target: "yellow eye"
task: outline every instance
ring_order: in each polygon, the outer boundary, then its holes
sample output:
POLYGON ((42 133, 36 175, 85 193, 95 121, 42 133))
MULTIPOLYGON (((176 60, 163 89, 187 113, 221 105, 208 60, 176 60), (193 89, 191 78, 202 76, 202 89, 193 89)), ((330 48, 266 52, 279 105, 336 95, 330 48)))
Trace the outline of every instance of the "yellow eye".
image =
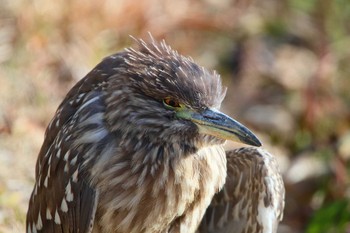
POLYGON ((168 97, 164 99, 163 100, 164 104, 171 107, 175 108, 179 108, 180 106, 179 102, 169 97, 168 97))

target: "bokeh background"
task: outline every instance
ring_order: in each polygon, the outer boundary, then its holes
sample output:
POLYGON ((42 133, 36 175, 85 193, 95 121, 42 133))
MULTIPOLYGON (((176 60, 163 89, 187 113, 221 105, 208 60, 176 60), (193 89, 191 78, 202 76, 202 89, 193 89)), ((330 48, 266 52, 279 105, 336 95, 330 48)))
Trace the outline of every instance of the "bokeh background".
POLYGON ((284 220, 280 225, 279 233, 305 232, 309 233, 326 232, 350 232, 350 174, 350 4, 349 0, 264 0, 260 1, 242 0, 151 0, 138 1, 118 0, 57 1, 35 0, 0 0, 0 232, 24 232, 27 204, 34 182, 34 169, 37 155, 43 140, 44 131, 60 102, 70 88, 104 57, 134 44, 129 35, 146 39, 150 31, 156 39, 164 39, 181 53, 193 57, 199 64, 219 71, 228 90, 227 96, 223 105, 223 110, 253 129, 263 141, 265 147, 275 154, 279 162, 287 190, 284 220))

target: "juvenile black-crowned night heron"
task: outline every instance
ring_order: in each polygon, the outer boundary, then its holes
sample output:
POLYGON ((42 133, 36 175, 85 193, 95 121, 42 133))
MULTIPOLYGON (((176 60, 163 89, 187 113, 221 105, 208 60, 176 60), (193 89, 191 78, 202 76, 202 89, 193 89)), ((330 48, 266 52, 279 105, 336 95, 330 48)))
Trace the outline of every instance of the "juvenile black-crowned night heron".
POLYGON ((262 145, 258 139, 243 125, 218 111, 225 93, 218 75, 199 66, 191 60, 180 55, 164 43, 158 43, 153 40, 148 43, 138 39, 139 50, 129 49, 106 58, 73 87, 61 104, 46 131, 45 139, 37 160, 35 186, 30 200, 27 216, 27 232, 54 232, 153 233, 177 232, 190 233, 196 231, 215 193, 221 189, 226 181, 225 189, 217 197, 207 213, 201 226, 203 232, 222 228, 229 221, 239 221, 242 215, 248 219, 242 228, 251 229, 249 224, 254 224, 264 218, 252 215, 267 215, 277 221, 283 208, 281 202, 283 195, 283 186, 278 171, 275 167, 269 170, 264 158, 265 154, 257 149, 250 149, 228 153, 229 176, 226 180, 226 154, 222 146, 225 140, 233 140, 256 146, 262 145), (231 196, 237 204, 228 203, 230 210, 233 204, 242 209, 234 211, 234 215, 223 212, 222 221, 217 221, 219 209, 217 205, 230 200, 231 196), (252 186, 244 189, 244 183, 253 182, 252 186), (280 193, 270 193, 271 189, 280 193))

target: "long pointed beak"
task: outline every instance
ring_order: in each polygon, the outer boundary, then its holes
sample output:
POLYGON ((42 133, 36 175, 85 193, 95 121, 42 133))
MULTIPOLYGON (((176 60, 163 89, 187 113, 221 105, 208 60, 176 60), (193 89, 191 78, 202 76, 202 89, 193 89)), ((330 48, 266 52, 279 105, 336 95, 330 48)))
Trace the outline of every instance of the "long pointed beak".
POLYGON ((226 115, 220 112, 215 110, 207 109, 201 112, 196 112, 189 109, 180 110, 176 113, 177 117, 189 120, 195 123, 199 127, 200 133, 212 135, 223 139, 241 142, 249 145, 256 146, 260 146, 262 145, 258 138, 246 127, 237 121, 226 115))

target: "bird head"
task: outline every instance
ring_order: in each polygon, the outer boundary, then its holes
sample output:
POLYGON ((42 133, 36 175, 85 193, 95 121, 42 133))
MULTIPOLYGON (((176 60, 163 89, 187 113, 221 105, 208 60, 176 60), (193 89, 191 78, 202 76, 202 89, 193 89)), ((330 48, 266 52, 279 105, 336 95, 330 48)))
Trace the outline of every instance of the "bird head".
POLYGON ((115 57, 119 64, 115 69, 120 75, 114 78, 109 87, 114 90, 109 98, 110 104, 107 106, 123 106, 122 111, 116 110, 108 120, 114 129, 122 129, 128 131, 137 131, 143 137, 149 137, 161 142, 176 142, 180 141, 197 142, 204 138, 209 138, 212 143, 221 143, 225 140, 236 141, 255 146, 261 146, 260 140, 246 127, 237 121, 219 111, 221 103, 226 93, 226 88, 223 88, 220 77, 216 72, 212 72, 196 64, 192 59, 180 55, 169 47, 164 41, 158 43, 151 38, 151 42, 135 39, 140 49, 129 48, 119 56, 115 57))

